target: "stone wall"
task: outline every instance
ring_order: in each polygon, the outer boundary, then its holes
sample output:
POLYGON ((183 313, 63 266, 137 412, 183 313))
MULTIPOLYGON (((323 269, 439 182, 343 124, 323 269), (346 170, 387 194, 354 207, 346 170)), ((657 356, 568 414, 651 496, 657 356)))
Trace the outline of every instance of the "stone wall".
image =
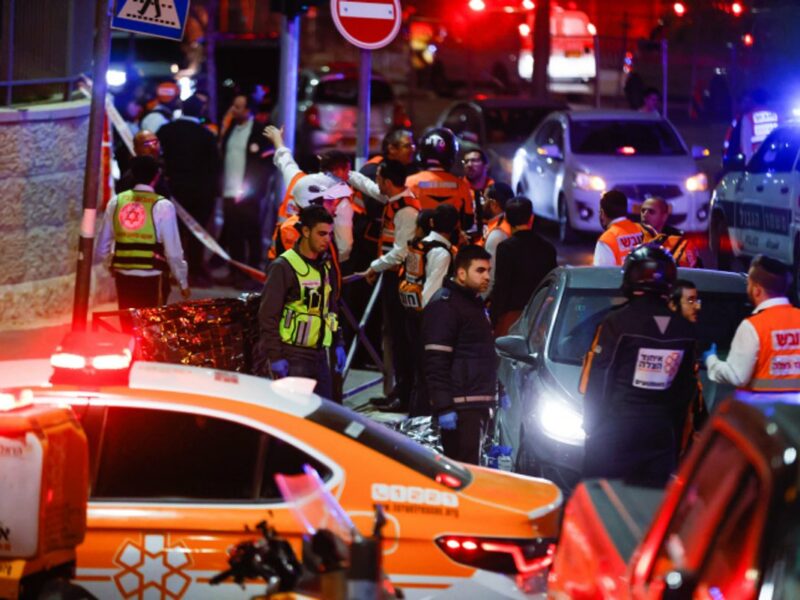
MULTIPOLYGON (((0 109, 0 197, 2 204, 0 211, 0 329, 7 326, 22 326, 46 319, 66 318, 72 311, 83 188, 83 175, 89 119, 88 100, 35 106, 25 109, 0 109)), ((109 276, 100 266, 93 268, 92 303, 105 302, 113 298, 113 286, 109 276)))

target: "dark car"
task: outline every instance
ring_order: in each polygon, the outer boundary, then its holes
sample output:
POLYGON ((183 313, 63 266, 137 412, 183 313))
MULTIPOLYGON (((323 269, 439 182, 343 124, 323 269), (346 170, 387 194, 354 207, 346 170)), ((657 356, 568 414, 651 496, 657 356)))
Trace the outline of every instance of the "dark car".
POLYGON ((797 451, 800 440, 800 394, 739 394, 721 405, 684 461, 666 492, 602 479, 583 482, 576 490, 566 508, 561 537, 549 579, 548 598, 632 599, 756 599, 787 600, 800 597, 800 512, 797 490, 800 480, 797 451))
MULTIPOLYGON (((578 480, 583 461, 584 443, 582 396, 578 390, 583 358, 591 344, 596 328, 610 310, 626 301, 620 291, 621 271, 618 267, 560 267, 551 272, 532 296, 522 316, 511 328, 508 336, 498 338, 496 344, 501 360, 498 376, 511 400, 510 409, 501 412, 501 434, 504 442, 513 446, 517 471, 549 478, 566 490, 571 489, 578 480)), ((699 349, 703 351, 716 341, 720 356, 726 356, 730 342, 739 323, 751 311, 746 294, 746 280, 743 274, 697 269, 679 269, 679 277, 695 282, 703 303, 698 325, 699 349)), ((703 370, 701 376, 706 403, 711 407, 733 390, 708 381, 703 370)))
POLYGON ((447 127, 453 131, 465 146, 478 145, 488 153, 491 169, 495 178, 510 183, 513 157, 517 149, 550 113, 568 108, 565 104, 556 102, 538 102, 532 99, 518 98, 484 98, 454 103, 440 115, 436 125, 447 127))

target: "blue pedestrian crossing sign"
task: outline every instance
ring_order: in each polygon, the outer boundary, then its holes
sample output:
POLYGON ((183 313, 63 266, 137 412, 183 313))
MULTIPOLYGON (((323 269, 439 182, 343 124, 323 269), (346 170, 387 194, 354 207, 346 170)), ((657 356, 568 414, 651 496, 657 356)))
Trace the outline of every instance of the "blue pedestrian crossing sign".
POLYGON ((182 39, 189 7, 190 0, 115 0, 112 24, 112 28, 147 35, 166 38, 180 41, 182 39))

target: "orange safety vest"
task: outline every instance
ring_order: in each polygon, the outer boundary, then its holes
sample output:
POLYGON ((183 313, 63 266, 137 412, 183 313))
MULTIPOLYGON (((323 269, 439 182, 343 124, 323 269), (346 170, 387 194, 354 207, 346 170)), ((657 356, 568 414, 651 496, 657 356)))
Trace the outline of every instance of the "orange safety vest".
POLYGON ((697 268, 699 255, 691 241, 679 235, 673 235, 659 234, 653 241, 672 254, 676 264, 681 267, 697 268))
POLYGON ((800 391, 800 310, 790 305, 780 305, 765 309, 747 319, 753 325, 759 340, 759 352, 751 380, 745 385, 746 389, 754 391, 781 392, 800 391))
POLYGON ((601 235, 598 241, 605 243, 612 251, 615 257, 615 263, 621 266, 625 258, 635 247, 653 240, 654 236, 649 228, 626 218, 624 220, 611 224, 601 235))
POLYGON ((402 277, 398 287, 399 299, 403 307, 410 310, 423 311, 423 291, 427 274, 427 254, 434 248, 440 247, 449 250, 451 254, 449 270, 451 272, 456 251, 454 244, 449 247, 440 241, 423 241, 419 238, 408 242, 409 250, 405 260, 402 277))
MULTIPOLYGON (((300 238, 299 219, 299 215, 291 215, 282 223, 277 227, 273 236, 273 243, 269 250, 268 255, 269 260, 272 261, 287 250, 292 249, 300 238)), ((341 269, 338 256, 338 252, 334 241, 330 243, 330 251, 331 263, 337 280, 336 293, 337 300, 341 296, 342 282, 341 269)))
POLYGON ((482 239, 477 242, 478 245, 485 246, 487 240, 491 232, 499 228, 507 237, 511 237, 512 233, 510 224, 505 219, 504 213, 501 213, 488 221, 484 226, 482 239))
POLYGON ((382 229, 379 241, 379 256, 391 250, 395 240, 395 226, 394 219, 396 214, 405 207, 409 207, 413 208, 419 212, 421 208, 419 201, 415 198, 411 197, 402 197, 384 206, 382 220, 382 229))
POLYGON ((291 180, 287 186, 285 194, 278 211, 278 216, 280 220, 284 220, 289 217, 289 213, 288 209, 292 199, 293 199, 293 189, 299 180, 306 175, 303 171, 299 171, 291 180))
POLYGON ((406 187, 410 189, 421 205, 422 209, 434 209, 440 204, 446 202, 456 207, 461 215, 473 215, 473 192, 466 180, 443 170, 426 170, 410 176, 406 179, 406 187))

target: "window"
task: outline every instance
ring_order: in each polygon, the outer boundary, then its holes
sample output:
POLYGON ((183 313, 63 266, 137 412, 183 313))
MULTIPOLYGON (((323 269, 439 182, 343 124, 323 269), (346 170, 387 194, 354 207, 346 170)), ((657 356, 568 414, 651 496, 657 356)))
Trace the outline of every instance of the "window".
POLYGON ((785 172, 789 172, 793 169, 800 145, 800 132, 793 128, 779 128, 772 132, 762 144, 747 166, 747 171, 751 173, 785 172))
POLYGON ((614 155, 624 155, 670 156, 685 155, 686 152, 672 127, 666 121, 622 120, 572 120, 570 127, 570 140, 572 151, 577 154, 614 155))
MULTIPOLYGON (((280 501, 280 495, 274 480, 275 473, 300 474, 305 463, 313 466, 324 480, 332 475, 329 469, 289 443, 260 431, 234 422, 202 415, 164 410, 136 408, 108 407, 100 441, 90 440, 90 447, 97 448, 96 469, 91 498, 104 500, 133 499, 152 501, 280 501)), ((98 433, 89 431, 90 437, 98 433)))
MULTIPOLYGON (((747 481, 748 464, 745 457, 732 441, 720 434, 716 434, 709 445, 705 457, 691 477, 673 514, 656 559, 652 579, 662 578, 675 569, 697 570, 716 532, 725 530, 725 523, 722 517, 728 512, 728 508, 737 505, 738 498, 744 498, 743 509, 749 501, 747 497, 753 491, 740 484, 747 481)), ((743 532, 731 532, 741 544, 743 532)))
POLYGON ((560 123, 557 121, 550 121, 541 128, 537 134, 535 139, 537 146, 555 145, 562 149, 563 143, 563 132, 560 123))
POLYGON ((529 347, 532 351, 538 349, 544 344, 549 328, 550 319, 555 305, 555 291, 552 286, 547 286, 540 289, 529 304, 530 309, 525 320, 530 326, 528 337, 529 341, 529 347))

